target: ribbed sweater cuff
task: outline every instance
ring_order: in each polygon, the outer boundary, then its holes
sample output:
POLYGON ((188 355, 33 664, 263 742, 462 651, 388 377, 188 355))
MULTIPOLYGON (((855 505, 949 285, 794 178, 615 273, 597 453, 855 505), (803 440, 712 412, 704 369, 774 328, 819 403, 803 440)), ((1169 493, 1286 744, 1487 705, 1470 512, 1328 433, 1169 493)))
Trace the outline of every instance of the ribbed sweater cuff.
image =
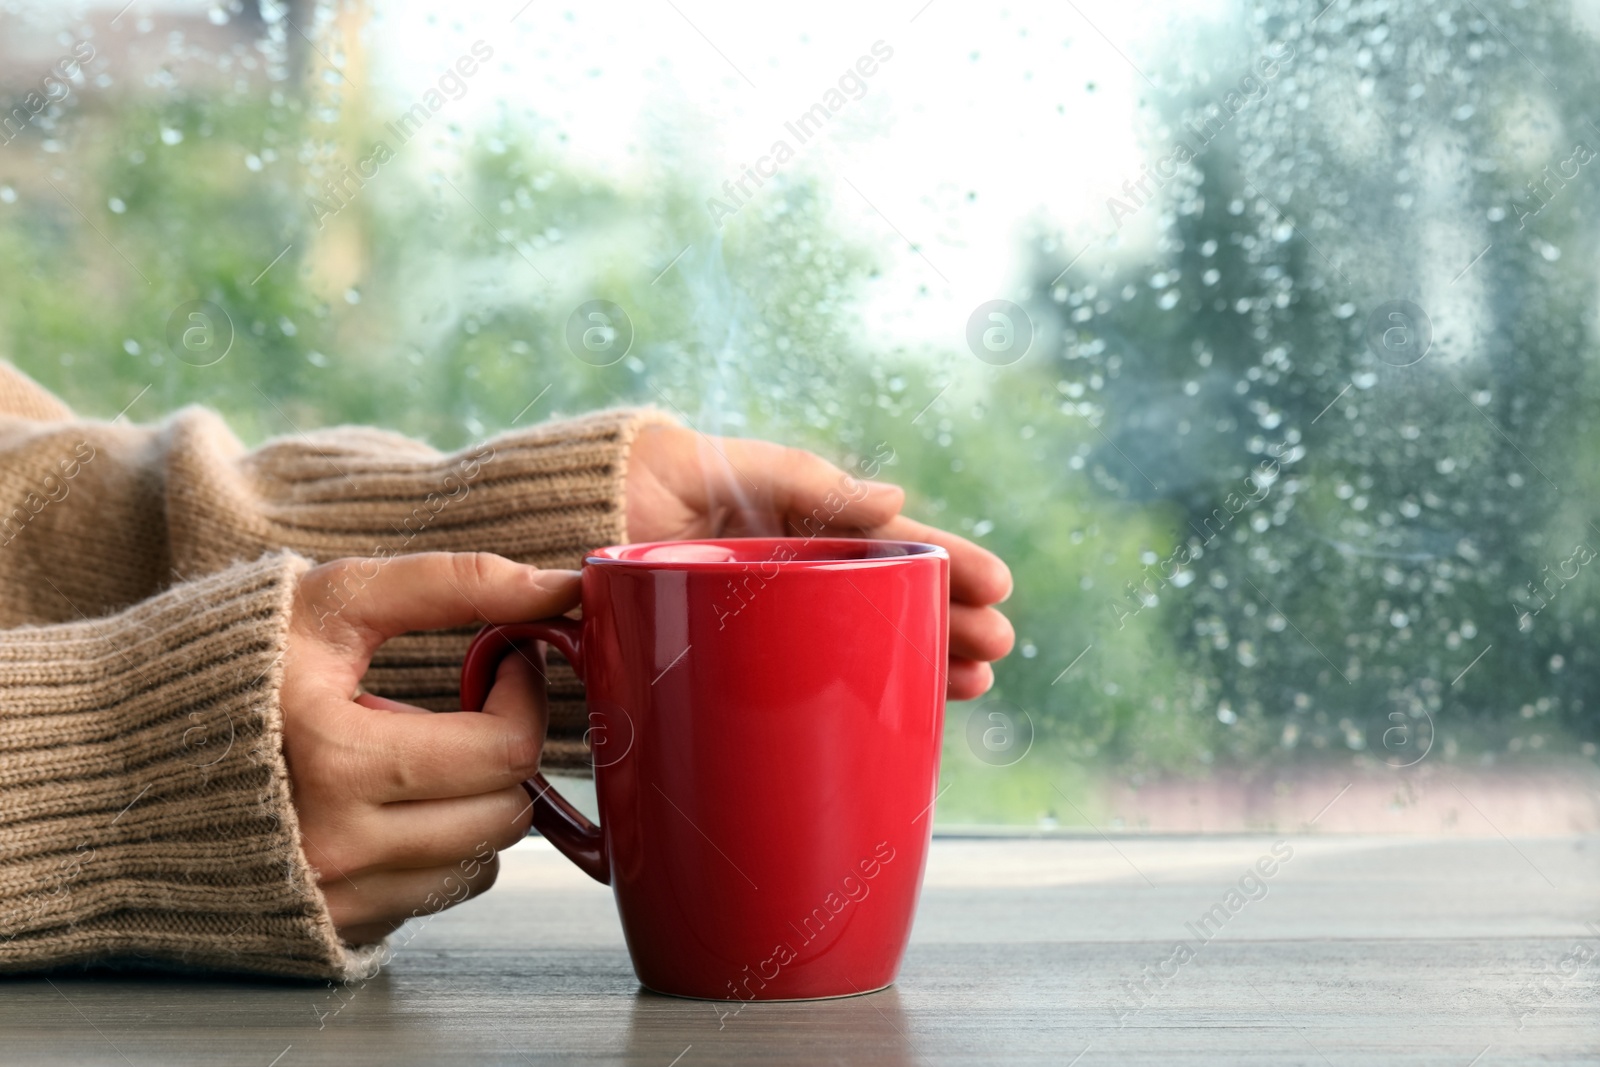
POLYGON ((340 427, 273 441, 245 456, 214 414, 194 408, 176 419, 167 506, 174 557, 181 568, 213 569, 266 550, 286 547, 317 560, 423 551, 490 551, 542 567, 577 567, 586 551, 626 539, 625 494, 628 452, 641 425, 670 418, 654 409, 620 409, 534 426, 446 455, 396 435, 357 427, 340 427))
MULTIPOLYGON (((428 551, 489 551, 541 567, 579 568, 588 551, 626 541, 626 487, 629 455, 641 427, 674 419, 656 408, 613 409, 503 435, 447 457, 390 444, 363 460, 356 438, 373 431, 329 431, 312 450, 302 441, 284 441, 257 451, 248 466, 268 502, 265 513, 289 523, 272 534, 278 541, 318 558, 428 551), (332 446, 349 435, 347 455, 332 446)), ((406 634, 391 640, 376 654, 362 683, 369 692, 435 710, 457 709, 460 664, 474 630, 462 631, 406 634)), ((584 774, 589 773, 588 720, 578 680, 567 665, 556 660, 549 673, 550 724, 542 761, 545 769, 584 774)))
POLYGON ((0 632, 0 824, 0 970, 26 970, 69 963, 131 958, 288 976, 352 979, 376 971, 381 945, 350 951, 340 943, 301 847, 281 740, 280 684, 292 596, 306 560, 282 552, 181 585, 114 616, 0 632))

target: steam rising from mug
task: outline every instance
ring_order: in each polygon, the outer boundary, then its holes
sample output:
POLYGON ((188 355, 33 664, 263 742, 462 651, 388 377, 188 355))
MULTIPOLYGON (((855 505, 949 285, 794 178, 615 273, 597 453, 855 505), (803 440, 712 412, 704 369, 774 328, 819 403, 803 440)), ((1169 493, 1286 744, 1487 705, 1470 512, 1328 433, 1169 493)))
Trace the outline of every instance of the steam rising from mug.
MULTIPOLYGON (((748 324, 758 318, 748 296, 733 284, 725 267, 721 231, 714 231, 691 247, 677 264, 690 295, 691 325, 706 362, 694 426, 707 437, 718 437, 741 428, 751 400, 738 373, 738 359, 750 352, 753 337, 748 324)), ((705 437, 699 444, 708 497, 755 519, 743 532, 751 536, 776 536, 784 532, 778 519, 758 513, 739 472, 733 470, 705 437), (715 478, 717 471, 726 471, 727 477, 715 478)), ((713 537, 722 531, 711 530, 713 537)))

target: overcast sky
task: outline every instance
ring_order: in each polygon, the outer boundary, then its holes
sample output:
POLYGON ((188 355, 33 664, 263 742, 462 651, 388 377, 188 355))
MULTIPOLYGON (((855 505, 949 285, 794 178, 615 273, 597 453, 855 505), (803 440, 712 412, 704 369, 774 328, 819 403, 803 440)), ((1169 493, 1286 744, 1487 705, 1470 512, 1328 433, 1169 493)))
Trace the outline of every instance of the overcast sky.
MULTIPOLYGON (((810 3, 793 9, 711 0, 563 6, 540 1, 485 4, 464 14, 459 4, 403 0, 385 6, 371 27, 375 76, 397 102, 413 100, 436 72, 481 37, 497 51, 491 78, 450 109, 468 122, 506 104, 560 124, 574 157, 625 182, 644 180, 657 149, 665 143, 699 164, 709 197, 780 138, 797 143, 783 126, 820 99, 879 40, 895 53, 786 170, 809 170, 829 185, 842 222, 889 249, 893 266, 870 295, 868 322, 886 341, 960 338, 970 309, 990 298, 1016 295, 1021 237, 1033 227, 1060 228, 1075 242, 1107 228, 1105 200, 1141 163, 1134 122, 1138 91, 1150 91, 1131 64, 1169 32, 1140 0, 1083 0, 1077 5, 1039 4, 1011 10, 936 0, 929 4, 810 3)), ((1188 19, 1215 19, 1232 7, 1222 0, 1185 6, 1188 19)), ((1124 230, 1124 240, 1149 234, 1150 212, 1124 230)))

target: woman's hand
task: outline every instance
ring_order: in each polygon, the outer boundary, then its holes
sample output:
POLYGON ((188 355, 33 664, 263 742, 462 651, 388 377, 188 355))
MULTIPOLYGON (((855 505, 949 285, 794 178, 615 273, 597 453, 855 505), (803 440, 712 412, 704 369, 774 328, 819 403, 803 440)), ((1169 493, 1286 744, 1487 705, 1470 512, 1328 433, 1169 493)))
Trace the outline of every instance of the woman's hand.
POLYGON ((631 448, 627 479, 627 525, 629 541, 642 542, 729 536, 856 536, 925 542, 945 547, 951 558, 949 698, 973 699, 993 686, 991 662, 1009 653, 1015 636, 1008 620, 992 606, 1011 595, 1011 574, 1000 558, 965 539, 903 517, 904 491, 887 483, 859 480, 811 453, 758 440, 710 437, 680 426, 658 423, 643 427, 631 448))
POLYGON ((409 631, 530 620, 560 615, 578 605, 580 591, 575 571, 542 571, 487 553, 426 553, 388 558, 341 560, 309 570, 302 579, 289 626, 282 691, 284 742, 301 839, 341 938, 356 945, 380 940, 411 916, 435 912, 482 892, 492 884, 498 871, 497 852, 525 837, 531 821, 531 803, 521 784, 536 771, 547 725, 541 663, 518 655, 505 658, 482 714, 441 714, 356 692, 373 653, 386 639, 409 631))

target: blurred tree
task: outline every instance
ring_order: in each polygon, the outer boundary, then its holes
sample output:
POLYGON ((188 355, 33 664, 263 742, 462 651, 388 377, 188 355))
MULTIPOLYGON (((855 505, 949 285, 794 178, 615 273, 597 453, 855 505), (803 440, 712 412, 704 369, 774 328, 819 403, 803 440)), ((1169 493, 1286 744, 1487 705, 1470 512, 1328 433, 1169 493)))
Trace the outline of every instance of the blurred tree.
POLYGON ((815 448, 848 466, 892 453, 883 475, 908 484, 913 512, 993 547, 1014 565, 1019 646, 987 700, 950 710, 947 808, 995 821, 1054 816, 1085 773, 1194 773, 1337 756, 1404 762, 1437 726, 1439 759, 1591 743, 1599 729, 1595 656, 1580 639, 1600 608, 1577 543, 1600 549, 1588 505, 1600 443, 1584 413, 1594 398, 1595 195, 1577 144, 1600 148, 1582 109, 1597 89, 1594 39, 1557 14, 1506 2, 1487 17, 1415 4, 1330 9, 1308 30, 1301 10, 1261 3, 1247 26, 1177 50, 1172 88, 1149 108, 1151 160, 1204 130, 1202 151, 1135 206, 1115 239, 1062 272, 1081 247, 1033 247, 1035 350, 1015 366, 993 367, 952 345, 872 349, 858 308, 886 253, 839 227, 822 178, 797 167, 717 231, 703 212, 705 178, 665 152, 649 180, 632 186, 574 163, 556 128, 503 117, 464 130, 443 114, 401 146, 376 101, 331 68, 360 27, 288 13, 307 32, 338 32, 326 55, 298 46, 277 5, 243 30, 282 45, 284 81, 259 68, 212 89, 78 93, 0 155, 0 254, 13 269, 0 293, 0 338, 11 357, 86 413, 109 417, 150 387, 128 415, 143 420, 187 402, 212 404, 249 440, 345 421, 382 425, 449 447, 553 415, 617 403, 658 403, 708 432, 764 435, 815 448), (566 339, 574 309, 599 298, 625 310, 633 343, 614 360, 580 358, 566 339), (1432 348, 1415 364, 1367 342, 1394 300, 1416 303, 1431 318, 1432 348), (192 301, 210 302, 233 339, 224 356, 171 342, 192 301), (985 759, 967 731, 999 714, 1034 750, 1025 762, 985 759), (325 211, 328 184, 379 153, 390 157, 325 211), (1267 78, 1258 61, 1293 50, 1267 78), (1222 122, 1230 91, 1244 103, 1222 122))
MULTIPOLYGON (((1437 733, 1444 751, 1559 746, 1570 730, 1591 741, 1600 731, 1595 654, 1579 636, 1597 612, 1593 581, 1572 560, 1579 541, 1600 546, 1588 509, 1594 381, 1595 196, 1577 162, 1600 144, 1584 113, 1600 50, 1562 14, 1510 5, 1489 18, 1416 4, 1329 11, 1308 33, 1297 12, 1262 3, 1248 45, 1185 52, 1226 56, 1162 105, 1153 158, 1181 142, 1199 150, 1163 191, 1155 257, 1102 262, 1093 283, 1056 288, 1038 307, 1063 325, 1057 371, 1104 416, 1107 439, 1094 447, 1094 484, 1103 498, 1175 504, 1174 537, 1197 559, 1192 584, 1167 581, 1169 566, 1144 570, 1120 611, 1151 601, 1139 624, 1160 626, 1200 661, 1216 694, 1214 744, 1240 761, 1264 759, 1273 749, 1347 749, 1403 764, 1437 733), (1253 97, 1240 87, 1258 57, 1293 54, 1253 97), (1549 124, 1534 150, 1506 133, 1533 112, 1549 124), (1560 168, 1541 210, 1527 190, 1549 168, 1560 168), (1231 117, 1225 93, 1245 102, 1231 117)), ((1062 270, 1055 254, 1043 254, 1036 277, 1051 279, 1062 270)))

